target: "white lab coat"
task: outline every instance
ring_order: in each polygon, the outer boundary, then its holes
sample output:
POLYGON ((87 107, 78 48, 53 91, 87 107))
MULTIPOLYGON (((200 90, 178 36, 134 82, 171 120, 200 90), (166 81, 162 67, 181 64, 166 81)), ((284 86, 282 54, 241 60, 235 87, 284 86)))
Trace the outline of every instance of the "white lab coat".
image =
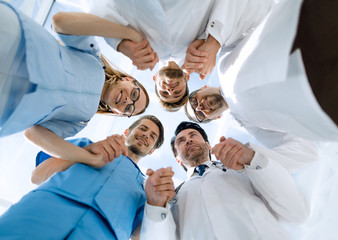
POLYGON ((255 150, 255 155, 250 165, 240 172, 228 169, 225 173, 222 169, 207 163, 209 167, 202 177, 194 176, 184 183, 177 195, 177 201, 169 212, 167 208, 154 207, 146 204, 140 239, 185 239, 202 239, 216 239, 245 240, 264 239, 268 240, 291 239, 278 222, 279 219, 294 222, 302 222, 309 216, 309 209, 288 170, 294 170, 294 164, 287 169, 284 167, 293 160, 302 162, 304 157, 309 163, 317 158, 316 148, 299 139, 286 138, 284 144, 269 150, 250 144, 249 147, 255 150))
MULTIPOLYGON (((89 12, 112 21, 126 26, 130 26, 142 33, 150 43, 155 52, 157 52, 160 60, 165 60, 174 59, 179 65, 183 63, 187 48, 195 39, 206 39, 209 33, 222 45, 230 45, 259 24, 274 4, 274 0, 238 0, 234 1, 226 0, 178 0, 174 1, 170 0, 140 0, 136 1, 132 0, 102 0, 100 1, 91 1, 89 8, 89 12)), ((116 49, 122 39, 112 39, 106 38, 106 42, 111 46, 116 49)))
POLYGON ((299 50, 289 55, 297 29, 298 19, 301 4, 301 0, 284 0, 275 6, 271 13, 257 28, 253 33, 239 44, 231 53, 220 58, 218 70, 221 87, 224 96, 235 119, 254 135, 263 129, 278 131, 285 131, 295 136, 318 141, 338 141, 338 129, 334 122, 330 119, 317 103, 307 79, 299 50))

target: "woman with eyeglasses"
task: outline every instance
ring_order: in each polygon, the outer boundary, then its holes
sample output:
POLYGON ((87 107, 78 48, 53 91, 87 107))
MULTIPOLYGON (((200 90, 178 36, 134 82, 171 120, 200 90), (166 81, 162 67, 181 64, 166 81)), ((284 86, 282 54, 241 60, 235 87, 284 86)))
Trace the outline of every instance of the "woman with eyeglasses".
POLYGON ((53 16, 53 27, 63 43, 62 45, 42 27, 7 3, 0 1, 0 138, 27 129, 24 136, 54 156, 71 160, 77 160, 74 158, 85 158, 94 166, 103 159, 68 143, 63 139, 74 135, 84 128, 93 115, 97 112, 118 116, 130 117, 144 112, 149 103, 149 98, 146 90, 139 82, 131 77, 112 68, 105 58, 100 56, 94 36, 98 36, 127 39, 137 42, 142 41, 143 37, 136 31, 130 28, 118 25, 109 21, 93 15, 84 13, 59 13, 53 16), (78 151, 79 155, 73 153, 78 151))

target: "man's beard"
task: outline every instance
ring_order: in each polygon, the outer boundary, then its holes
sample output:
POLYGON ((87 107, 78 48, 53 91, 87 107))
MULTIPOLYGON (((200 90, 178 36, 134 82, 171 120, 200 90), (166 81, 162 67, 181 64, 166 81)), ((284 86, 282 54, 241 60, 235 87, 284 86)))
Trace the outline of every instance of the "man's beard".
POLYGON ((188 163, 189 162, 191 166, 195 166, 199 165, 208 160, 208 158, 205 153, 206 152, 209 150, 206 147, 198 146, 199 148, 194 150, 193 152, 186 152, 184 156, 184 157, 188 163))
POLYGON ((170 79, 178 78, 182 78, 184 75, 182 70, 180 69, 164 69, 159 72, 159 76, 162 77, 166 77, 170 79))
POLYGON ((147 153, 145 153, 139 150, 141 149, 137 148, 137 146, 133 145, 129 145, 128 147, 128 151, 129 150, 133 153, 138 156, 143 157, 147 155, 147 153))

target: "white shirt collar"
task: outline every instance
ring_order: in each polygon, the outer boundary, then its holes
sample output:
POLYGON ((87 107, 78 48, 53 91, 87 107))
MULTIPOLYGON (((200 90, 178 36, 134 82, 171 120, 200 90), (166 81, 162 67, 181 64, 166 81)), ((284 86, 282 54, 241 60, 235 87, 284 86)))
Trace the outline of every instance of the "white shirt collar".
MULTIPOLYGON (((187 177, 189 178, 193 176, 194 175, 194 171, 195 167, 190 167, 189 169, 188 167, 187 173, 187 177)), ((200 165, 204 164, 208 166, 210 168, 212 164, 213 163, 209 160, 208 160, 204 162, 200 165)))

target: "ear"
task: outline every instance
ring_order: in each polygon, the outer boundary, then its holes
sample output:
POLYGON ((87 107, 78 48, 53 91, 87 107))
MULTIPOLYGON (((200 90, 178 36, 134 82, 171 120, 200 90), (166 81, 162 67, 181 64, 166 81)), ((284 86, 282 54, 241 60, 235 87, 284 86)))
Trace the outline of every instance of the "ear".
POLYGON ((127 137, 129 130, 130 129, 126 129, 123 134, 126 138, 127 137))
POLYGON ((209 88, 209 85, 206 85, 200 88, 201 89, 209 88))
POLYGON ((131 82, 132 81, 136 80, 135 79, 131 77, 127 76, 125 77, 123 77, 122 80, 131 82))
POLYGON ((190 77, 190 74, 189 74, 185 72, 183 72, 184 75, 186 79, 186 81, 189 81, 190 77))
POLYGON ((176 159, 177 162, 180 166, 182 163, 181 159, 177 156, 176 159))
POLYGON ((209 143, 210 142, 206 142, 206 144, 209 150, 211 150, 212 149, 209 143))
POLYGON ((148 154, 149 155, 151 155, 156 149, 155 148, 151 150, 148 154))
POLYGON ((157 78, 157 74, 154 74, 153 77, 153 81, 156 81, 157 78))

